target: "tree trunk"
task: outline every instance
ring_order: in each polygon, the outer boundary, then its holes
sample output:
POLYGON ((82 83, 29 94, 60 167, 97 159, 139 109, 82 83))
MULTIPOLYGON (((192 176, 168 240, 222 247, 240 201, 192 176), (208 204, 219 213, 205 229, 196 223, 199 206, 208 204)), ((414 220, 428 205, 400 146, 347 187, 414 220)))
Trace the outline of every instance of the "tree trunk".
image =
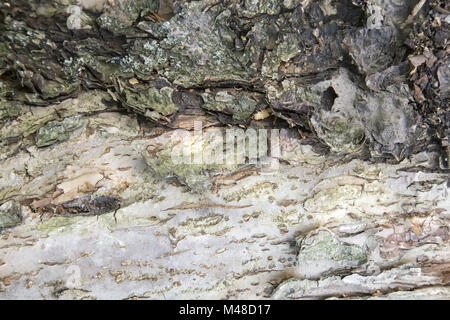
POLYGON ((449 298, 450 261, 449 226, 450 212, 448 154, 448 59, 449 5, 439 1, 366 1, 280 1, 264 0, 243 2, 126 0, 102 1, 17 1, 4 1, 1 5, 0 85, 0 299, 318 299, 333 298, 428 299, 449 298))

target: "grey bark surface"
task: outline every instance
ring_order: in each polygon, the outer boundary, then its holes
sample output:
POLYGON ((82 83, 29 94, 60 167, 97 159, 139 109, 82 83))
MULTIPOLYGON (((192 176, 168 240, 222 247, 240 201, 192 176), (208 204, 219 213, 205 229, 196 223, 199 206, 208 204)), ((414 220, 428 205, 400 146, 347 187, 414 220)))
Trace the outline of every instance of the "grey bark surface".
POLYGON ((0 299, 450 299, 450 268, 448 134, 449 6, 441 1, 256 1, 80 1, 60 0, 56 1, 6 1, 1 4, 0 47, 0 299), (257 163, 176 163, 171 154, 187 144, 201 158, 209 147, 228 148, 213 138, 229 129, 240 130, 277 129, 279 153, 275 151, 270 135, 257 163), (201 136, 193 121, 202 121, 201 136))

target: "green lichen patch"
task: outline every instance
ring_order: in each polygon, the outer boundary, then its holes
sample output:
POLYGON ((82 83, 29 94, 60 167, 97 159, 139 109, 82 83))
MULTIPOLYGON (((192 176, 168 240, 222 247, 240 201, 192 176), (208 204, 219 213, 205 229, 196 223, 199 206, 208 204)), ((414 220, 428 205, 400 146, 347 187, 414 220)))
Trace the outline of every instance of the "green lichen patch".
MULTIPOLYGON (((92 230, 92 225, 98 225, 98 219, 95 217, 86 217, 82 216, 72 217, 67 217, 55 216, 38 224, 35 229, 46 234, 55 234, 72 233, 85 234, 92 230)), ((112 219, 112 214, 110 214, 112 219)))
POLYGON ((318 120, 314 117, 310 120, 319 138, 330 147, 332 151, 338 152, 351 153, 358 151, 363 146, 365 135, 365 129, 361 123, 357 120, 340 117, 322 117, 318 120))
POLYGON ((16 118, 20 115, 22 110, 21 105, 16 102, 12 101, 8 101, 0 99, 0 120, 1 122, 9 120, 16 118))
POLYGON ((162 150, 155 153, 146 152, 144 155, 146 162, 159 177, 166 178, 176 177, 181 182, 188 186, 192 190, 201 192, 211 188, 211 183, 208 176, 203 171, 203 164, 179 163, 173 159, 170 150, 162 150))
POLYGON ((3 126, 0 130, 0 136, 2 140, 5 139, 17 137, 27 137, 35 132, 46 123, 57 118, 57 113, 53 108, 49 109, 45 108, 34 108, 33 112, 28 112, 20 116, 12 122, 7 126, 3 126))
POLYGON ((0 206, 0 231, 5 228, 8 228, 13 227, 21 223, 21 209, 20 205, 13 201, 8 201, 0 206))
POLYGON ((191 190, 197 192, 203 192, 211 189, 212 185, 210 178, 211 173, 219 173, 226 170, 234 170, 242 164, 235 161, 225 161, 226 152, 223 142, 222 133, 218 130, 203 132, 203 134, 192 134, 188 131, 178 130, 169 134, 160 136, 156 141, 149 145, 143 153, 144 158, 149 167, 161 178, 175 178, 191 190))
POLYGON ((205 102, 203 106, 205 109, 213 111, 223 112, 232 116, 233 120, 238 121, 248 121, 251 116, 255 111, 258 106, 258 102, 253 99, 244 93, 239 92, 235 93, 224 91, 220 91, 214 94, 208 93, 201 94, 205 102))
POLYGON ((123 93, 126 104, 140 113, 145 114, 147 110, 154 111, 164 116, 170 115, 178 111, 178 107, 173 103, 172 96, 174 89, 168 87, 164 87, 160 89, 152 87, 145 87, 145 86, 141 88, 123 89, 123 93))
POLYGON ((296 267, 299 274, 309 279, 314 279, 329 273, 336 274, 340 272, 345 272, 362 265, 367 261, 367 253, 365 249, 359 246, 345 243, 340 240, 333 234, 329 230, 321 229, 313 232, 299 241, 299 252, 297 256, 297 263, 296 267))
POLYGON ((36 145, 38 147, 44 147, 66 140, 70 137, 70 133, 83 126, 84 122, 80 116, 73 116, 75 117, 66 118, 61 121, 52 121, 48 123, 43 127, 38 130, 35 137, 36 145))

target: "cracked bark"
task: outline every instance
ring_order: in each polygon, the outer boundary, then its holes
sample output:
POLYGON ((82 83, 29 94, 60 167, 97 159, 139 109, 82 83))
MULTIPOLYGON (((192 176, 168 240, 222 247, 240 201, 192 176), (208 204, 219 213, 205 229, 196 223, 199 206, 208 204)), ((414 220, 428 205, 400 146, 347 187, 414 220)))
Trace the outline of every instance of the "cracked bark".
POLYGON ((449 242, 448 95, 448 47, 444 40, 448 33, 448 4, 437 1, 396 2, 318 1, 247 1, 242 2, 184 1, 165 2, 116 0, 114 6, 105 1, 7 1, 1 4, 0 86, 0 121, 0 298, 63 299, 247 299, 324 299, 328 298, 387 299, 449 298, 449 242), (202 120, 202 138, 214 145, 213 137, 228 128, 280 129, 280 154, 269 154, 262 163, 238 165, 177 165, 168 155, 185 142, 203 149, 203 141, 194 135, 194 120, 202 120))

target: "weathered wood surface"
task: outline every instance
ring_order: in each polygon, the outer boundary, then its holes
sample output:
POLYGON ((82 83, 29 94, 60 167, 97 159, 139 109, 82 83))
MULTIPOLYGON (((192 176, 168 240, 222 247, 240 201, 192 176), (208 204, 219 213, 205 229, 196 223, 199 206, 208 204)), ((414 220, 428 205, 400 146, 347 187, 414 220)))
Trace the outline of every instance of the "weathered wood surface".
POLYGON ((67 13, 69 1, 29 2, 37 15, 23 16, 24 1, 2 3, 2 38, 1 56, 0 251, 0 299, 323 299, 327 298, 432 299, 450 298, 449 172, 446 152, 448 85, 448 46, 439 42, 448 30, 448 8, 436 1, 421 7, 423 0, 407 7, 394 0, 382 9, 375 0, 365 7, 343 0, 336 7, 326 0, 314 6, 307 1, 268 1, 251 2, 249 11, 227 15, 226 7, 234 13, 231 2, 192 1, 173 11, 170 5, 152 9, 142 16, 130 12, 124 25, 100 25, 100 14, 115 14, 110 1, 82 1, 67 13), (272 151, 255 164, 176 164, 169 154, 183 143, 192 145, 195 154, 205 152, 205 143, 212 135, 231 128, 279 129, 279 154, 272 151), (364 54, 362 36, 372 45, 382 18, 394 31, 401 27, 408 31, 410 50, 398 44, 395 57, 388 52, 391 38, 372 48, 386 55, 380 61, 364 54), (152 52, 146 59, 161 57, 150 70, 116 70, 110 64, 115 58, 137 55, 141 44, 152 52), (245 47, 241 51, 239 39, 230 35, 233 49, 224 44, 223 21, 249 33, 245 47), (434 34, 416 38, 415 19, 429 23, 434 34), (271 35, 270 30, 260 31, 272 20, 281 24, 275 39, 259 39, 260 34, 271 35), (79 74, 69 78, 61 65, 63 55, 78 67, 79 74), (182 28, 194 26, 211 32, 210 44, 201 34, 194 44, 193 33, 182 28), (229 63, 243 50, 247 68, 216 63, 229 63), (158 19, 170 19, 168 35, 159 37, 158 19), (355 17, 370 9, 367 21, 356 21, 343 13, 352 8, 355 17), (209 45, 216 45, 223 61, 201 60, 213 53, 209 45), (336 39, 327 34, 334 18, 340 21, 336 39), (288 35, 297 32, 304 35, 294 48, 288 35), (202 122, 203 141, 196 134, 194 120, 202 122), (27 43, 26 30, 36 30, 32 44, 27 43), (239 25, 244 20, 251 21, 251 27, 239 25), (370 32, 364 26, 369 22, 375 26, 370 32), (108 47, 90 47, 91 41, 108 47), (174 65, 175 56, 186 65, 174 65), (188 14, 184 25, 181 21, 181 13, 188 14), (187 43, 176 43, 182 35, 187 43), (269 56, 260 58, 259 49, 269 56), (211 20, 210 14, 222 14, 211 20), (430 44, 430 50, 418 49, 430 44), (38 62, 50 69, 40 69, 38 62))
POLYGON ((275 298, 323 298, 328 297, 386 295, 406 289, 405 297, 448 297, 449 242, 448 223, 450 205, 447 186, 448 174, 426 169, 433 167, 437 154, 422 153, 397 165, 375 164, 359 160, 344 163, 339 158, 321 156, 313 153, 310 146, 301 146, 297 137, 281 134, 282 162, 277 172, 250 170, 241 180, 219 185, 217 192, 192 193, 185 187, 162 180, 149 170, 142 157, 140 149, 157 138, 159 143, 169 145, 172 141, 170 132, 156 138, 137 130, 130 132, 129 127, 137 120, 119 113, 87 115, 89 125, 81 129, 69 140, 47 149, 28 148, 2 162, 2 174, 14 199, 34 197, 56 203, 94 193, 120 196, 125 203, 118 211, 90 217, 84 216, 68 217, 44 213, 41 222, 39 210, 32 212, 29 207, 21 206, 25 223, 2 233, 0 253, 1 293, 2 298, 143 298, 271 298, 273 292, 283 281, 292 277, 308 279, 281 284, 275 298), (306 236, 310 239, 320 236, 319 245, 296 244, 296 240, 306 236), (346 250, 348 243, 359 248, 355 254, 346 250), (52 199, 53 190, 64 190, 62 194, 52 199), (81 282, 71 282, 77 274, 81 282), (300 247, 300 261, 295 260, 300 247))

